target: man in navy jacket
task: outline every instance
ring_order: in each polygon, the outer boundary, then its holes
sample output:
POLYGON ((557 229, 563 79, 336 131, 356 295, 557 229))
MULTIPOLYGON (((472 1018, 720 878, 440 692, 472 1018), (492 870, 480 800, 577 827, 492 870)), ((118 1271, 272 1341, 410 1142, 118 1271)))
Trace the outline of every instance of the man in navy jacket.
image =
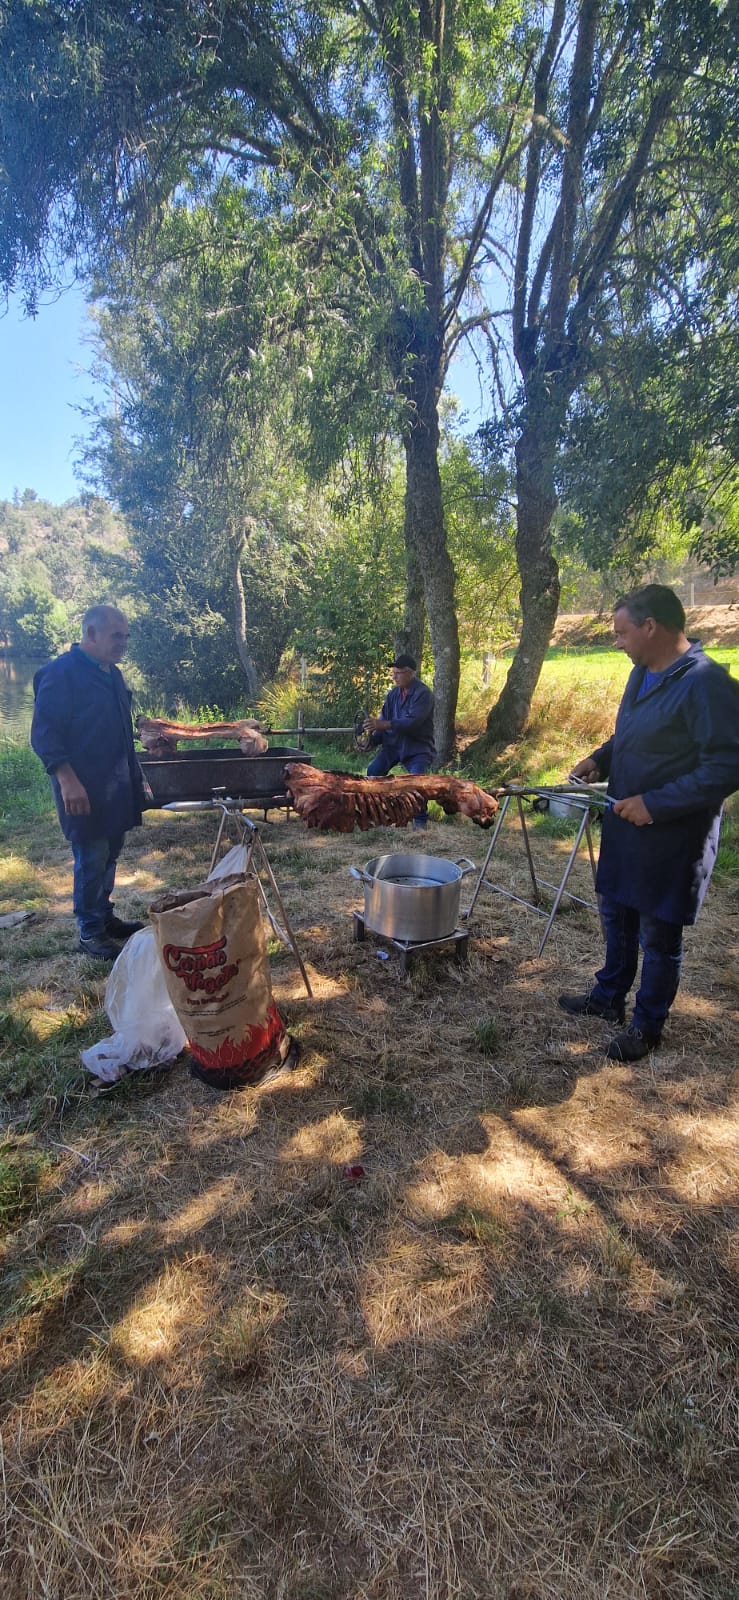
POLYGON ((81 642, 40 669, 34 677, 35 703, 30 742, 49 773, 62 831, 71 844, 74 859, 73 904, 79 932, 79 950, 97 959, 114 959, 120 951, 114 940, 124 940, 144 924, 118 919, 111 902, 117 862, 126 831, 141 822, 142 778, 134 750, 130 694, 117 665, 128 645, 128 626, 125 616, 112 605, 94 605, 83 616, 81 642))
POLYGON ((613 1039, 606 1053, 613 1060, 638 1061, 660 1042, 664 1024, 679 984, 684 926, 695 922, 709 883, 717 852, 722 801, 739 787, 739 684, 684 635, 685 614, 679 598, 666 586, 650 584, 618 600, 614 609, 615 640, 633 664, 611 739, 575 766, 572 776, 591 781, 607 778, 610 803, 605 812, 596 883, 606 935, 606 958, 588 994, 560 996, 559 1005, 570 1014, 599 1016, 622 1025, 625 1020, 625 1000, 636 974, 640 944, 644 955, 632 1025, 613 1039))
MULTIPOLYGON (((367 777, 385 777, 399 763, 411 774, 424 774, 428 772, 436 757, 433 726, 434 700, 432 691, 416 677, 417 663, 410 654, 400 654, 391 664, 394 686, 385 699, 379 717, 366 719, 365 727, 371 734, 370 744, 382 747, 367 769, 367 777)), ((414 819, 414 829, 425 829, 427 818, 425 810, 414 819)))

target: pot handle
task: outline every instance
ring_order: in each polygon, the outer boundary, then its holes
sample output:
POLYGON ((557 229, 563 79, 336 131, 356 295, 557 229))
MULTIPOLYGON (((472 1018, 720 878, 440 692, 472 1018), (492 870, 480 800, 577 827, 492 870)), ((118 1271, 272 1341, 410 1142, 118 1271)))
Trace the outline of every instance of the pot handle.
POLYGON ((463 877, 477 870, 476 864, 466 857, 456 858, 455 864, 463 868, 460 876, 463 877))
POLYGON ((376 881, 371 875, 367 874, 364 870, 351 865, 349 868, 350 875, 357 880, 364 883, 373 883, 376 881))

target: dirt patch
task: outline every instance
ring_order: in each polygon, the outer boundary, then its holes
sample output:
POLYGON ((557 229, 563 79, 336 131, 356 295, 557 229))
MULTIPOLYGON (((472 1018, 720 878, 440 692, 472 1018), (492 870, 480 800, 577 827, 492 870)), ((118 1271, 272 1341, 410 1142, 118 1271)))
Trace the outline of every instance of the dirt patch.
MULTIPOLYGON (((700 606, 687 610, 687 632, 690 637, 700 638, 705 646, 739 646, 739 603, 714 606, 700 606)), ((610 612, 600 616, 584 613, 560 614, 556 621, 552 641, 556 646, 587 647, 612 645, 612 629, 610 612)))

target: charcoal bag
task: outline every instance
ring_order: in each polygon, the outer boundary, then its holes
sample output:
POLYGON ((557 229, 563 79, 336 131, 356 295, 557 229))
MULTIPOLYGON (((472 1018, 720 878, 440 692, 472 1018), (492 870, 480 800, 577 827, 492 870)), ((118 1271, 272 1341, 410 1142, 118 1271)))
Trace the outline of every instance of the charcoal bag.
POLYGON ((151 904, 150 911, 168 994, 188 1041, 196 1075, 215 1088, 228 1089, 256 1083, 293 1061, 295 1050, 273 999, 268 957, 256 879, 240 875, 212 879, 191 890, 166 893, 151 904))

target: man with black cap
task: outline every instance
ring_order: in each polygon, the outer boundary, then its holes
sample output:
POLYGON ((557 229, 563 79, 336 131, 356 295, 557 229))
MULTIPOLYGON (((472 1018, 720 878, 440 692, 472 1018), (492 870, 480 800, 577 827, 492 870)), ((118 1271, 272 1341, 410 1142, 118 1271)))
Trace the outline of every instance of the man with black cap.
MULTIPOLYGON (((370 743, 381 747, 367 769, 367 777, 385 777, 395 765, 401 764, 409 774, 419 775, 427 773, 434 763, 436 755, 433 724, 434 698, 430 689, 416 676, 417 666, 415 659, 410 654, 399 654, 391 664, 394 686, 385 699, 380 716, 368 718, 364 726, 371 734, 370 743)), ((426 827, 426 809, 414 819, 413 828, 420 831, 426 827)))

